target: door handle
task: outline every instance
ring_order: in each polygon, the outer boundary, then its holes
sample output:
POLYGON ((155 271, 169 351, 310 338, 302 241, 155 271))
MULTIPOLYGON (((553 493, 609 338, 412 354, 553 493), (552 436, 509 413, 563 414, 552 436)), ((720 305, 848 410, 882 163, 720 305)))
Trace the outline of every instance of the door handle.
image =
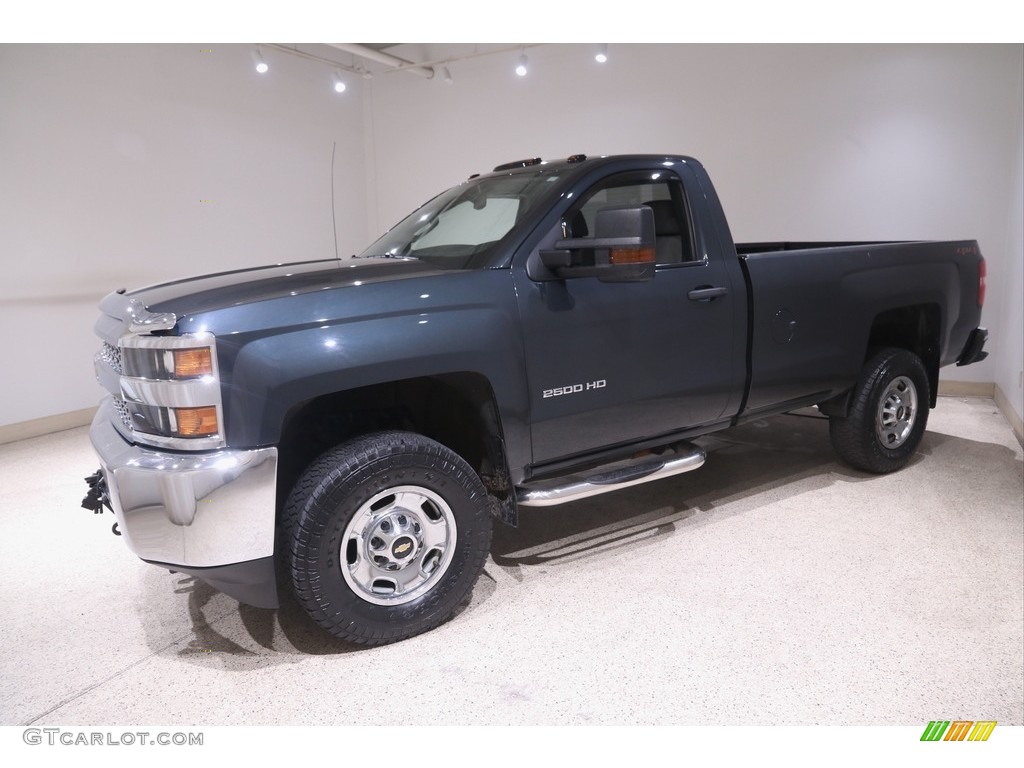
POLYGON ((692 301, 709 302, 716 298, 724 296, 728 294, 728 289, 724 287, 700 287, 688 292, 687 296, 692 301))

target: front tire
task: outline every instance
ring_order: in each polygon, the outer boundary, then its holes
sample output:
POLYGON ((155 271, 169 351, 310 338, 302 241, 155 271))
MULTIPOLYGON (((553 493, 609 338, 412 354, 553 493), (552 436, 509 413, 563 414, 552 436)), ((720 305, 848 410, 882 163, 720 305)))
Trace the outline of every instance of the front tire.
POLYGON ((490 547, 491 522, 485 490, 478 476, 461 457, 433 440, 410 432, 382 432, 357 439, 326 452, 307 469, 290 493, 283 516, 287 569, 298 601, 316 623, 338 637, 368 646, 390 643, 433 629, 451 617, 468 597, 483 568, 490 547))
POLYGON ((830 416, 830 435, 833 446, 839 456, 855 468, 878 474, 894 472, 904 467, 915 452, 926 429, 930 400, 930 391, 927 373, 919 357, 905 349, 887 348, 880 351, 868 361, 855 387, 847 416, 830 416))

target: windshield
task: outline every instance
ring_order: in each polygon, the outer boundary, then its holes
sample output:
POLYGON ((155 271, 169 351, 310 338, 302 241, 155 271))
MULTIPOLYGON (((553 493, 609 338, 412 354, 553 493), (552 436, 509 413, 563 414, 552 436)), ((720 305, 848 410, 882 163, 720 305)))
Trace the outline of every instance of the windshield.
POLYGON ((356 258, 384 257, 421 259, 439 267, 455 269, 485 268, 491 266, 497 247, 517 222, 536 206, 559 178, 557 174, 543 171, 534 173, 472 179, 439 195, 408 216, 356 258))

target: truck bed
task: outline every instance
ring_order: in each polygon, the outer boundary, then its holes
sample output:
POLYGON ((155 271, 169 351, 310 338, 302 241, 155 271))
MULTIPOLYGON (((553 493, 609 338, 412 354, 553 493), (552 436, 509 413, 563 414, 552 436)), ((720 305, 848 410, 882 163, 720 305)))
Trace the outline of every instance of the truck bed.
POLYGON ((908 338, 917 337, 922 322, 940 337, 936 348, 919 350, 929 369, 955 362, 976 323, 979 312, 977 295, 960 287, 978 285, 978 249, 976 241, 939 242, 800 243, 796 242, 748 243, 736 245, 748 286, 749 326, 749 389, 743 417, 751 416, 828 399, 850 388, 857 378, 865 351, 872 346, 872 335, 883 333, 889 339, 904 330, 908 338))

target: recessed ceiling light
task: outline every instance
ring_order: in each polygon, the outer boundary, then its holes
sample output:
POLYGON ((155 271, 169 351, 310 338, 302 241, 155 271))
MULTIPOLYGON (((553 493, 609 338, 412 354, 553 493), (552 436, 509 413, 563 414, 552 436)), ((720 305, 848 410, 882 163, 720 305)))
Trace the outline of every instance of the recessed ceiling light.
POLYGON ((253 59, 256 71, 261 74, 266 73, 269 69, 269 67, 262 57, 259 48, 253 52, 253 59))

